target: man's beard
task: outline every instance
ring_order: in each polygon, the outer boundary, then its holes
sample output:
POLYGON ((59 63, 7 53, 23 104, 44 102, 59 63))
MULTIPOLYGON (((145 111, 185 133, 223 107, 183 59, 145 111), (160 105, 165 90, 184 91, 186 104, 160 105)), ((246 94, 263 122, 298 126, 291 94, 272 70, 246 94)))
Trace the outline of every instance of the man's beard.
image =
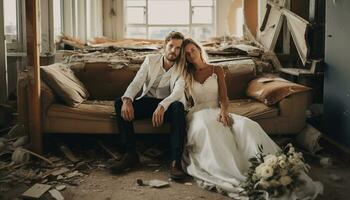
POLYGON ((177 54, 171 53, 169 54, 167 54, 166 57, 167 60, 173 62, 177 61, 178 56, 175 55, 177 54))

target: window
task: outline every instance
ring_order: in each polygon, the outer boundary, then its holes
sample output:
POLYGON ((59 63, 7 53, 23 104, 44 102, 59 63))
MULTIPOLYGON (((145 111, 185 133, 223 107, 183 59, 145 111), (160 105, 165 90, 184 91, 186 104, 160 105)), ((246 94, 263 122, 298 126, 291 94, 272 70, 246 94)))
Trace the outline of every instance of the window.
MULTIPOLYGON (((103 36, 103 5, 101 0, 62 0, 61 8, 63 11, 61 24, 64 34, 78 38, 83 41, 86 42, 91 39, 95 37, 99 37, 103 36)), ((59 23, 57 20, 57 28, 59 23)))
POLYGON ((18 39, 17 14, 17 1, 11 0, 4 0, 4 18, 5 32, 7 45, 7 49, 10 51, 16 51, 17 44, 19 37, 18 39))
POLYGON ((204 40, 211 37, 215 34, 214 14, 215 0, 125 0, 126 10, 126 38, 133 38, 163 39, 167 33, 173 30, 180 31, 186 35, 190 35, 198 40, 204 40))
POLYGON ((54 0, 53 3, 53 9, 54 27, 54 37, 57 42, 62 33, 62 4, 61 0, 54 0))

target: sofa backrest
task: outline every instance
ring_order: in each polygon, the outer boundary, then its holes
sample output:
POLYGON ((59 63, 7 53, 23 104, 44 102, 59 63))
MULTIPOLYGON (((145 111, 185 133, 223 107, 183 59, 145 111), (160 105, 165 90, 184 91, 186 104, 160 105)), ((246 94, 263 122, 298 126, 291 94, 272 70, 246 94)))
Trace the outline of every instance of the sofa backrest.
MULTIPOLYGON (((123 95, 126 89, 137 73, 138 67, 125 67, 121 69, 115 69, 107 63, 86 63, 82 64, 72 65, 71 68, 79 79, 86 87, 90 95, 89 99, 94 100, 112 100, 123 95)), ((248 84, 255 76, 255 65, 251 63, 249 65, 245 64, 238 64, 241 62, 227 62, 218 64, 223 67, 225 71, 228 94, 229 99, 235 99, 246 98, 246 91, 248 84)))
POLYGON ((248 88, 248 83, 256 77, 255 66, 255 64, 253 60, 250 59, 246 60, 240 60, 224 62, 218 65, 223 67, 225 72, 225 76, 227 89, 227 93, 230 100, 238 99, 247 98, 246 94, 247 86, 248 88))
POLYGON ((129 68, 116 69, 111 66, 107 63, 87 63, 79 65, 72 65, 71 68, 79 79, 86 87, 90 95, 89 99, 94 100, 114 100, 118 97, 121 97, 124 93, 129 84, 133 79, 136 74, 136 71, 129 68))

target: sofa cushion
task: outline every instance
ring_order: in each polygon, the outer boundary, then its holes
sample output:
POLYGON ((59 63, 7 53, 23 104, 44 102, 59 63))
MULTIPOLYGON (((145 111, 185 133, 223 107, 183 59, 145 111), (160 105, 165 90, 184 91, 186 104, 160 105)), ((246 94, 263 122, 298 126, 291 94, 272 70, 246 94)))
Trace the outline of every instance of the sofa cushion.
POLYGON ((88 98, 89 94, 85 87, 74 74, 67 65, 59 63, 55 63, 55 64, 47 66, 42 66, 41 69, 42 78, 50 87, 67 105, 75 107, 81 103, 88 98))
POLYGON ((97 102, 91 101, 87 101, 75 107, 71 107, 60 104, 52 104, 48 110, 47 116, 52 117, 62 118, 73 119, 87 120, 100 121, 112 121, 110 120, 114 118, 114 103, 111 101, 101 101, 97 102))
POLYGON ((311 89, 311 88, 298 84, 291 82, 281 78, 275 77, 262 77, 253 80, 249 83, 247 91, 247 96, 251 97, 258 100, 267 105, 272 105, 278 102, 284 98, 292 94, 300 92, 303 92, 311 89))
POLYGON ((235 100, 231 100, 229 103, 228 112, 240 115, 245 116, 254 120, 261 119, 277 117, 278 115, 278 111, 277 107, 273 106, 268 106, 258 101, 251 99, 239 99, 235 100))

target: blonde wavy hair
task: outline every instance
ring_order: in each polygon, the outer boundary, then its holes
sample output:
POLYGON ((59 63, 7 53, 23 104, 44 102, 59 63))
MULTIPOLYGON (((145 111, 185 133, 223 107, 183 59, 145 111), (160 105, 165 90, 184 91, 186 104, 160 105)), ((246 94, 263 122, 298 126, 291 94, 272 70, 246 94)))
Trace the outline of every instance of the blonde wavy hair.
POLYGON ((185 81, 185 92, 186 98, 189 103, 189 104, 193 104, 192 96, 191 94, 191 90, 194 80, 194 73, 196 69, 195 68, 194 64, 187 61, 186 58, 185 51, 185 47, 190 44, 192 44, 198 48, 200 52, 200 55, 201 59, 204 63, 208 63, 209 59, 208 60, 208 55, 203 47, 200 43, 195 40, 190 38, 186 38, 182 43, 180 60, 179 61, 179 67, 178 69, 180 74, 183 78, 185 81))

